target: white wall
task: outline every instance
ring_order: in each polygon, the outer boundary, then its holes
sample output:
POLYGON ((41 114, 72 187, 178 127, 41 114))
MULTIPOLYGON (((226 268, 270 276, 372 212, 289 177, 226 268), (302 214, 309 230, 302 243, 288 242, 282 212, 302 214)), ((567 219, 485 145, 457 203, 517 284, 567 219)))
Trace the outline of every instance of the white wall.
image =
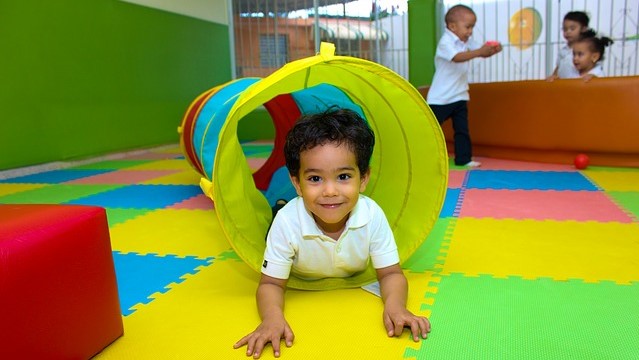
POLYGON ((227 6, 227 0, 142 0, 120 0, 123 1, 175 13, 225 25, 229 25, 227 6))

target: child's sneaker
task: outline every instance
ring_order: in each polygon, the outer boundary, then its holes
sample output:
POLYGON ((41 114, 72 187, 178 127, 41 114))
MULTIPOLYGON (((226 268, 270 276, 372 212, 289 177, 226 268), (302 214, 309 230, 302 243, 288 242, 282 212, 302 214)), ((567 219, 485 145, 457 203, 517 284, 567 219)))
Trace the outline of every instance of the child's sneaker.
POLYGON ((472 168, 480 167, 481 165, 481 163, 476 161, 471 161, 467 163, 462 166, 472 168))

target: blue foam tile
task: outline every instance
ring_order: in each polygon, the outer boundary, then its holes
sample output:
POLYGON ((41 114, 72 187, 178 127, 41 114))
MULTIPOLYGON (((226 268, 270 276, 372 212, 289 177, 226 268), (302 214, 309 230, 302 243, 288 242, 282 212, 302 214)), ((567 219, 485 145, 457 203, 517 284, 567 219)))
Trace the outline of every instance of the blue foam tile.
POLYGON ((108 208, 149 209, 161 209, 201 194, 201 190, 199 186, 193 185, 130 185, 73 200, 67 203, 73 204, 101 206, 108 208))
POLYGON ((445 200, 441 211, 439 217, 442 218, 449 217, 453 217, 459 198, 462 189, 452 189, 448 188, 446 192, 445 200))
POLYGON ((557 172, 523 171, 486 170, 469 172, 466 187, 480 189, 499 189, 522 190, 555 190, 562 191, 566 190, 577 191, 598 191, 600 190, 579 172, 557 172))
POLYGON ((153 300, 149 296, 157 292, 164 293, 168 290, 167 285, 174 283, 179 283, 183 281, 183 276, 187 274, 194 274, 198 272, 197 268, 211 263, 213 258, 198 259, 193 257, 180 258, 173 256, 158 256, 154 254, 143 255, 132 253, 123 254, 118 252, 113 252, 114 263, 115 267, 121 310, 123 315, 129 315, 136 310, 131 308, 138 303, 146 304, 153 300))
POLYGON ((110 172, 114 170, 92 170, 94 169, 86 170, 65 169, 63 170, 54 170, 35 174, 27 175, 1 180, 0 183, 23 183, 38 184, 42 183, 51 184, 57 184, 92 176, 110 172))

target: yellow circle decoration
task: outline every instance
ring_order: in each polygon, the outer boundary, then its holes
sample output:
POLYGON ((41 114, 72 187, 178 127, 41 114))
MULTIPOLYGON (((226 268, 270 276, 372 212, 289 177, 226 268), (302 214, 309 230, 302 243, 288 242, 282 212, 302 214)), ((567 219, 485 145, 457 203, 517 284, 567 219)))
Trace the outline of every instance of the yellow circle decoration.
POLYGON ((532 46, 538 39, 541 33, 542 25, 542 19, 540 13, 535 8, 530 7, 526 8, 522 8, 510 17, 508 36, 509 34, 509 43, 520 50, 524 50, 532 46))

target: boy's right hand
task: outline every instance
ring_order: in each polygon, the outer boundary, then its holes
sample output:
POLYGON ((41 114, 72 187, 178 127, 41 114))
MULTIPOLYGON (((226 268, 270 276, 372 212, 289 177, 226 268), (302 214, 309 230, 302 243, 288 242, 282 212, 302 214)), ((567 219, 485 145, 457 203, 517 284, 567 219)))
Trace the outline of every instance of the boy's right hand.
POLYGON ((280 319, 266 319, 252 332, 244 337, 234 344, 233 348, 237 349, 245 345, 247 346, 246 353, 247 356, 253 356, 254 359, 259 359, 266 344, 270 342, 273 348, 274 357, 280 357, 280 340, 284 339, 286 346, 289 347, 293 346, 294 335, 292 330, 284 318, 280 319))
POLYGON ((485 43, 479 50, 481 57, 485 57, 483 58, 489 57, 498 53, 502 50, 502 48, 501 44, 497 43, 496 44, 492 43, 485 43))

